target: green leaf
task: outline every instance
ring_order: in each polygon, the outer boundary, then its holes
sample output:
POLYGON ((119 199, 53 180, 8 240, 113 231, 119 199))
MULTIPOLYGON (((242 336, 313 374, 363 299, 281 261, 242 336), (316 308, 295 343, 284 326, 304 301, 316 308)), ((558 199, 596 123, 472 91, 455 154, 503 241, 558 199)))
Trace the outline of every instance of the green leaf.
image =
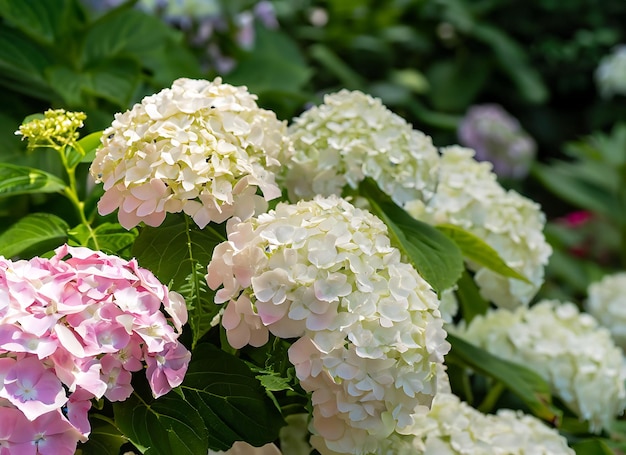
POLYGON ((214 298, 215 292, 209 288, 205 278, 206 272, 206 264, 195 263, 195 270, 186 277, 185 282, 177 291, 182 295, 187 303, 189 321, 193 334, 192 348, 194 348, 199 340, 203 336, 212 328, 211 323, 220 310, 225 305, 218 305, 214 303, 214 298))
POLYGON ((192 361, 183 383, 180 388, 184 397, 202 416, 209 430, 209 447, 214 450, 227 450, 236 440, 244 440, 255 446, 261 446, 276 439, 284 421, 279 411, 274 405, 253 373, 243 361, 209 344, 204 343, 197 346, 192 355, 192 361))
POLYGON ((129 441, 115 426, 108 422, 99 418, 97 414, 92 413, 90 417, 91 426, 91 430, 88 441, 83 444, 79 444, 77 453, 81 455, 119 455, 121 446, 129 441))
POLYGON ((219 243, 225 240, 225 236, 212 229, 211 224, 203 230, 198 229, 193 223, 188 227, 183 216, 170 216, 165 223, 157 228, 149 227, 143 228, 133 246, 132 252, 142 266, 150 270, 164 283, 172 282, 172 288, 176 290, 182 286, 191 272, 195 270, 195 264, 208 265, 212 257, 214 247, 219 243), (187 229, 189 232, 190 244, 188 245, 187 229))
POLYGON ((64 0, 22 0, 18 1, 10 0, 0 0, 0 15, 9 23, 28 35, 36 41, 48 44, 52 44, 58 35, 59 28, 65 23, 70 1, 64 0))
POLYGON ((56 98, 56 93, 51 90, 44 76, 44 70, 51 61, 49 56, 45 50, 30 41, 14 30, 3 28, 0 23, 0 80, 4 86, 23 94, 50 101, 56 98))
POLYGON ((93 235, 85 225, 81 224, 68 231, 69 238, 72 245, 86 246, 92 249, 97 249, 109 254, 114 254, 122 257, 126 257, 130 256, 130 248, 138 235, 138 230, 135 228, 129 231, 117 223, 111 223, 107 222, 99 225, 93 229, 93 235))
POLYGON ((572 444, 572 448, 573 448, 577 455, 616 455, 610 448, 603 440, 599 439, 588 439, 583 441, 572 444))
POLYGON ((32 213, 20 219, 0 235, 0 255, 10 258, 18 255, 27 250, 34 255, 42 254, 64 243, 67 238, 67 231, 69 227, 65 221, 55 215, 44 213, 32 213))
POLYGON ((554 166, 544 165, 536 163, 531 169, 532 174, 550 191, 567 202, 577 207, 585 209, 595 213, 600 213, 614 220, 622 220, 624 215, 618 200, 610 194, 603 188, 589 182, 580 179, 578 175, 572 175, 571 168, 567 168, 559 166, 554 166))
POLYGON ((269 91, 283 91, 298 92, 310 78, 312 73, 294 41, 285 33, 258 27, 256 31, 255 49, 240 58, 236 68, 224 78, 229 83, 235 85, 246 85, 252 93, 259 95, 269 91))
POLYGON ((506 277, 513 278, 529 283, 529 280, 521 274, 508 266, 499 255, 498 252, 489 245, 481 238, 459 227, 449 224, 436 225, 436 228, 456 243, 462 252, 465 258, 481 266, 489 269, 506 277))
POLYGON ((413 218, 383 193, 373 181, 366 178, 359 187, 360 194, 368 199, 372 213, 379 217, 387 225, 392 244, 400 249, 424 279, 438 292, 452 288, 463 272, 464 266, 461 252, 455 243, 434 227, 413 218))
POLYGON ((260 382, 263 387, 270 392, 274 392, 286 390, 294 390, 291 386, 290 380, 281 376, 276 373, 269 372, 265 372, 262 374, 258 374, 256 377, 260 382))
POLYGON ((44 193, 62 192, 65 189, 66 185, 62 180, 55 176, 41 170, 22 166, 18 166, 7 163, 0 163, 0 197, 11 196, 21 194, 44 193))
POLYGON ((480 294, 476 284, 471 276, 465 270, 457 284, 456 296, 459 302, 464 320, 468 323, 477 315, 485 314, 489 307, 489 302, 484 299, 480 294))
POLYGON ((535 372, 523 366, 498 357, 454 335, 449 333, 447 339, 453 347, 446 357, 446 361, 464 365, 481 374, 492 378, 502 383, 525 403, 536 416, 557 425, 561 418, 562 412, 551 404, 551 394, 549 384, 535 372))
POLYGON ((100 147, 101 143, 102 131, 98 131, 90 134, 82 138, 78 141, 78 145, 82 148, 83 153, 82 154, 83 156, 81 162, 86 163, 91 163, 95 157, 96 151, 100 147))
POLYGON ((491 66, 489 62, 481 58, 471 57, 473 58, 461 58, 454 60, 446 60, 435 62, 429 66, 426 74, 430 88, 427 95, 430 99, 435 110, 446 112, 461 112, 475 99, 479 92, 485 85, 491 72, 491 66))
POLYGON ((206 426, 199 412, 188 402, 184 400, 174 391, 156 400, 145 397, 141 397, 136 393, 130 396, 127 400, 113 404, 116 425, 133 444, 145 455, 192 455, 205 454, 209 451, 207 442, 210 436, 206 426))

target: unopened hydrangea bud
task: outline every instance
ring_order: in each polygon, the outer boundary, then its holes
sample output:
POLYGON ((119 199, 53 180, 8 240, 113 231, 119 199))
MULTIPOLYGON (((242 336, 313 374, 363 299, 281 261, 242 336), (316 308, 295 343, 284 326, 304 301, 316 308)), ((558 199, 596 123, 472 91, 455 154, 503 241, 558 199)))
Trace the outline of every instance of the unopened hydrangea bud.
POLYGON ((494 171, 499 177, 521 179, 527 175, 530 167, 536 155, 536 143, 522 128, 518 120, 513 117, 499 105, 495 104, 472 105, 458 126, 458 136, 461 145, 474 149, 476 153, 476 159, 480 161, 488 161, 492 163, 494 171))
POLYGON ((244 218, 266 209, 267 201, 280 196, 281 192, 275 182, 274 172, 281 168, 278 158, 286 143, 286 124, 278 120, 273 112, 259 108, 256 103, 256 96, 249 93, 246 88, 223 84, 219 77, 212 82, 204 80, 180 79, 174 81, 172 87, 145 98, 130 110, 116 115, 112 126, 105 130, 102 139, 103 146, 98 150, 91 168, 91 174, 104 184, 105 193, 98 205, 99 212, 104 215, 119 209, 118 218, 123 227, 132 228, 142 221, 151 226, 159 226, 164 220, 167 213, 186 212, 201 229, 211 222, 220 223, 233 216, 244 218), (257 187, 263 193, 263 197, 256 195, 257 187))
POLYGON ((608 330, 600 325, 590 314, 580 312, 573 303, 544 300, 528 308, 520 307, 512 312, 504 309, 500 309, 475 317, 467 327, 458 327, 460 336, 498 356, 523 365, 535 371, 549 383, 553 391, 580 419, 588 422, 590 431, 598 433, 604 428, 608 428, 616 415, 621 415, 626 405, 626 391, 624 385, 626 377, 622 351, 615 344, 608 330))
POLYGON ((611 53, 602 58, 595 72, 595 81, 601 96, 605 98, 610 98, 616 95, 626 95, 626 45, 622 44, 614 48, 611 53))
POLYGON ((82 112, 72 112, 61 109, 54 110, 50 109, 43 114, 43 118, 35 118, 21 125, 15 133, 17 135, 21 135, 23 139, 27 139, 30 148, 39 147, 46 147, 60 148, 73 143, 78 140, 79 134, 77 130, 83 127, 83 123, 87 116, 82 112))

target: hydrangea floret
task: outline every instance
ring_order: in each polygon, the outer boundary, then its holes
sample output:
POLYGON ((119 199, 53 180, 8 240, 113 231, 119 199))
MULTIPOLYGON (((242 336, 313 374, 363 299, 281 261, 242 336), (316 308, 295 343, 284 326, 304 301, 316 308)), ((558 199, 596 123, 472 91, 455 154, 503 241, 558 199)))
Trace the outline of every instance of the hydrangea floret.
POLYGON ((270 333, 280 338, 297 338, 288 353, 302 387, 311 394, 313 409, 312 431, 319 436, 316 449, 322 453, 368 453, 374 450, 381 439, 409 425, 416 408, 429 406, 436 389, 437 370, 449 348, 436 294, 412 266, 404 262, 399 251, 391 246, 386 225, 369 212, 357 208, 338 196, 316 197, 312 200, 289 204, 281 203, 272 211, 244 221, 233 218, 227 222, 228 241, 217 246, 207 270, 207 283, 216 291, 216 303, 227 303, 222 322, 231 346, 240 348, 248 344, 260 346, 268 342, 270 333))
POLYGON ((516 179, 523 179, 528 173, 531 165, 536 155, 536 144, 532 137, 523 129, 518 120, 513 117, 498 104, 483 104, 471 106, 459 124, 458 131, 459 144, 476 150, 476 159, 480 161, 488 161, 492 163, 494 172, 500 177, 516 179))
POLYGON ((588 296, 585 305, 586 311, 596 318, 602 326, 607 327, 610 331, 616 344, 626 351, 626 272, 620 272, 607 275, 600 280, 589 285, 587 292, 588 296))
POLYGON ((600 325, 591 315, 582 312, 572 303, 553 300, 543 300, 529 308, 520 306, 513 311, 500 309, 476 317, 466 326, 459 327, 459 335, 494 354, 504 358, 527 366, 542 376, 551 386, 553 394, 559 397, 581 420, 588 421, 591 432, 597 433, 608 427, 616 415, 621 414, 626 406, 626 391, 624 385, 626 377, 622 351, 614 343, 608 330, 600 325))
POLYGON ((458 146, 442 148, 438 182, 435 194, 429 201, 416 200, 408 203, 405 208, 415 218, 435 225, 447 223, 460 227, 481 238, 499 254, 507 265, 527 278, 528 282, 503 276, 489 269, 469 262, 469 267, 476 272, 474 278, 480 289, 481 295, 501 307, 513 307, 528 304, 538 291, 544 280, 544 270, 552 251, 543 234, 545 216, 538 204, 512 190, 507 191, 498 183, 490 163, 475 161, 474 150, 458 146))
POLYGON ((183 298, 160 283, 151 272, 138 266, 135 260, 128 261, 86 248, 63 245, 56 250, 53 257, 13 261, 0 257, 0 423, 0 441, 14 453, 46 453, 73 454, 78 441, 85 441, 91 430, 87 416, 92 400, 104 397, 111 401, 124 401, 134 391, 131 382, 132 373, 144 369, 154 396, 159 397, 182 383, 190 358, 190 353, 177 339, 187 319, 187 310, 183 298), (22 451, 22 445, 29 445, 30 449, 22 451))
POLYGON ((249 93, 245 87, 238 87, 223 83, 219 77, 212 81, 181 78, 173 82, 172 87, 145 98, 128 111, 117 114, 111 126, 103 132, 102 146, 97 153, 90 170, 96 181, 103 182, 105 193, 98 205, 100 214, 105 215, 119 209, 118 218, 123 227, 132 228, 142 221, 151 226, 159 226, 164 220, 167 213, 186 212, 201 229, 211 222, 220 223, 235 215, 243 219, 267 208, 267 201, 280 196, 281 192, 275 181, 275 172, 280 168, 279 155, 288 149, 286 139, 286 123, 278 120, 273 112, 259 108, 256 103, 256 96, 249 93), (262 197, 256 194, 258 188, 263 193, 262 197))
POLYGON ((294 119, 288 130, 294 149, 291 160, 285 162, 283 177, 291 200, 309 199, 316 195, 328 196, 332 194, 341 195, 345 186, 356 188, 365 177, 373 178, 382 190, 401 206, 407 201, 415 199, 428 199, 435 189, 438 160, 438 155, 430 137, 415 129, 402 118, 385 107, 379 99, 358 91, 344 90, 326 95, 323 104, 313 107, 294 119))

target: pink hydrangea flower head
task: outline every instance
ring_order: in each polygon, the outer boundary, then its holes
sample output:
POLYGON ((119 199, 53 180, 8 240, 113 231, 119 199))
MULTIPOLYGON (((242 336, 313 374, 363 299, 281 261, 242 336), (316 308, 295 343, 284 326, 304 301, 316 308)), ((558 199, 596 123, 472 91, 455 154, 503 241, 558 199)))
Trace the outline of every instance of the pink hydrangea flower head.
POLYGON ((181 78, 173 82, 172 87, 145 98, 130 110, 115 116, 115 120, 102 136, 102 146, 97 153, 90 172, 98 182, 103 182, 105 193, 98 205, 101 215, 111 213, 117 209, 120 223, 128 229, 142 222, 152 226, 160 226, 167 213, 185 212, 202 228, 211 222, 220 223, 233 216, 248 217, 265 208, 267 201, 280 196, 280 190, 276 184, 274 174, 280 167, 279 155, 289 149, 286 137, 286 123, 278 120, 273 112, 259 108, 256 103, 256 96, 249 93, 246 88, 224 84, 219 77, 212 81, 181 78), (256 196, 257 187, 264 197, 256 196))

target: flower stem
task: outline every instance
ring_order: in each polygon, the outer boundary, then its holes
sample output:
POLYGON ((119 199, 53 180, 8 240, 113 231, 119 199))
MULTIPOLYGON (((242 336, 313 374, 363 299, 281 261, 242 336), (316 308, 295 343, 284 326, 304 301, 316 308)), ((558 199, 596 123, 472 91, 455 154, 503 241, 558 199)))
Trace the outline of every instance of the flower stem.
POLYGON ((187 239, 187 244, 189 259, 191 266, 191 281, 193 292, 192 296, 194 300, 194 318, 190 318, 190 323, 193 333, 192 350, 194 348, 198 340, 199 329, 198 327, 201 316, 202 307, 201 309, 200 285, 196 267, 198 262, 194 259, 191 235, 191 229, 192 229, 188 215, 184 213, 185 225, 185 231, 187 239))
POLYGON ((488 413, 495 408, 495 406, 502 393, 504 390, 504 384, 501 382, 496 382, 491 388, 488 392, 481 404, 476 408, 483 413, 488 413))

